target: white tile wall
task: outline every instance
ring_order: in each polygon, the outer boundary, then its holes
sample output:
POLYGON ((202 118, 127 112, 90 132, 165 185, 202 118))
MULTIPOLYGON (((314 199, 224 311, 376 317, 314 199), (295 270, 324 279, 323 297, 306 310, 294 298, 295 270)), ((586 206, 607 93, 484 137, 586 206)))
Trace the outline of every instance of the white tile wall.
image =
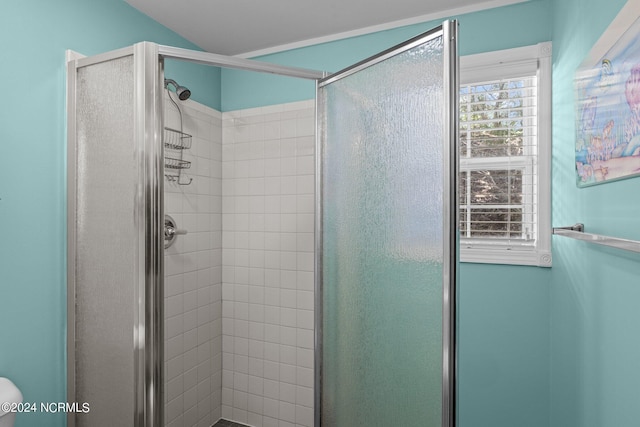
POLYGON ((222 344, 222 417, 256 427, 313 426, 313 389, 314 227, 314 148, 315 116, 313 100, 288 104, 222 113, 222 344))
MULTIPOLYGON (((187 170, 187 178, 193 178, 192 184, 184 186, 169 182, 165 178, 165 212, 176 220, 178 227, 188 230, 188 235, 179 236, 173 246, 165 251, 165 346, 166 400, 165 417, 167 427, 209 427, 221 417, 222 351, 222 288, 221 284, 222 268, 222 174, 221 113, 192 101, 180 102, 183 112, 184 131, 192 135, 192 148, 185 151, 184 159, 192 162, 191 168, 187 170)), ((180 130, 178 115, 174 106, 165 97, 165 126, 180 130)))

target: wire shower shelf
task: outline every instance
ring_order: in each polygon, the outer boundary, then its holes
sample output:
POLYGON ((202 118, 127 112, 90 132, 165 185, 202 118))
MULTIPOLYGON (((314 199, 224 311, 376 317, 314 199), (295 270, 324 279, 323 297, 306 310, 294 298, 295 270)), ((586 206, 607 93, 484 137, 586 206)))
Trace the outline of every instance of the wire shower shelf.
POLYGON ((179 159, 171 157, 166 157, 165 155, 165 168, 174 170, 189 169, 191 166, 191 162, 186 160, 179 159))
POLYGON ((167 127, 164 127, 164 143, 165 147, 170 149, 179 150, 190 149, 192 144, 192 135, 183 132, 178 130, 167 127))
POLYGON ((173 182, 182 185, 189 185, 193 179, 186 177, 182 174, 182 170, 191 168, 191 162, 183 159, 184 151, 191 148, 192 142, 192 136, 176 129, 165 127, 163 138, 165 149, 169 151, 164 156, 165 176, 169 182, 173 182))

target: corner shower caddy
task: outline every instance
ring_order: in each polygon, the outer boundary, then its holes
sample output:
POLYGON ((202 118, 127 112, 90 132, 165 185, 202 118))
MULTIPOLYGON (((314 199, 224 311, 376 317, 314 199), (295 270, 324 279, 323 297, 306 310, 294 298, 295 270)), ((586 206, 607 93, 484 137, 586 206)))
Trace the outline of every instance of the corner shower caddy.
POLYGON ((191 162, 183 159, 184 150, 191 148, 192 140, 192 136, 179 130, 166 127, 164 129, 164 144, 165 148, 174 151, 169 155, 165 154, 164 160, 165 166, 165 177, 171 182, 175 182, 181 185, 189 185, 192 181, 192 177, 185 181, 181 180, 183 169, 189 169, 191 166, 191 162), (171 157, 175 151, 176 157, 171 157))

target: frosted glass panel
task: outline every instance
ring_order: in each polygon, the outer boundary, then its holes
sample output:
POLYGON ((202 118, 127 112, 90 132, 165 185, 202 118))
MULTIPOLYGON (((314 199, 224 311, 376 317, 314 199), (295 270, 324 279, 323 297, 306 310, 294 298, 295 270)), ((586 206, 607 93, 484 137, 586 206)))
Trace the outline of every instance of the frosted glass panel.
POLYGON ((442 315, 443 293, 443 165, 445 97, 443 38, 439 36, 417 47, 322 87, 318 93, 323 157, 323 235, 322 426, 409 426, 434 427, 442 424, 442 315))
POLYGON ((76 281, 76 400, 90 403, 90 413, 76 415, 77 426, 104 427, 133 425, 134 407, 134 296, 136 235, 134 231, 134 187, 137 181, 133 139, 134 95, 133 57, 129 56, 80 68, 77 74, 77 192, 76 281))

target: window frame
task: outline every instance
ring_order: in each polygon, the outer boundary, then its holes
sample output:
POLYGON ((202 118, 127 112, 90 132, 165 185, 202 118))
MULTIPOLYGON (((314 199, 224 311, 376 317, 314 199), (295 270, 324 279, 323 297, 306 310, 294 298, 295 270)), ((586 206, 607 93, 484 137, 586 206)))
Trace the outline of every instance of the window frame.
MULTIPOLYGON (((537 79, 537 184, 536 199, 531 214, 537 216, 537 238, 534 244, 515 241, 510 242, 486 239, 460 237, 460 262, 520 265, 547 267, 552 266, 551 245, 551 193, 550 189, 551 153, 551 63, 552 45, 550 41, 535 45, 465 56, 460 56, 460 86, 464 85, 525 76, 535 72, 537 79)), ((503 169, 505 164, 497 157, 471 159, 460 158, 460 174, 471 164, 489 169, 503 169)), ((523 158, 522 165, 517 164, 513 169, 532 167, 523 158)), ((513 157, 510 164, 514 165, 513 157)))

